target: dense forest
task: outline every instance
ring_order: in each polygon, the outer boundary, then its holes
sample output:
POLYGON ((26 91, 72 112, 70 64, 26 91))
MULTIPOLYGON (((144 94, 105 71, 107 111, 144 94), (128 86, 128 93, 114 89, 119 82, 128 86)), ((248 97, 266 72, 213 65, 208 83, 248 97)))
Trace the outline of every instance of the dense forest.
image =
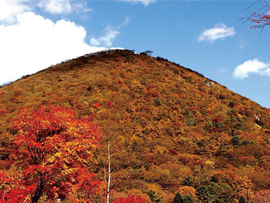
POLYGON ((26 76, 0 88, 0 202, 90 202, 141 203, 152 202, 163 203, 182 202, 191 203, 202 202, 231 203, 246 202, 253 203, 270 202, 270 110, 238 94, 192 70, 183 67, 160 57, 155 58, 150 56, 149 51, 138 54, 128 50, 111 50, 87 55, 50 67, 35 74, 26 76))

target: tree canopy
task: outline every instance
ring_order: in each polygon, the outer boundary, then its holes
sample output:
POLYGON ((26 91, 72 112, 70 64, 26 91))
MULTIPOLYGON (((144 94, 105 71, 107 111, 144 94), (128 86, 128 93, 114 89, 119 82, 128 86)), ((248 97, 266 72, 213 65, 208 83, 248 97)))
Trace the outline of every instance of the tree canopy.
POLYGON ((52 106, 49 108, 41 108, 29 110, 22 109, 17 117, 11 120, 11 129, 16 135, 15 139, 11 142, 10 161, 15 162, 22 170, 22 176, 18 180, 13 177, 14 187, 8 188, 1 192, 6 194, 1 194, 7 201, 11 194, 15 195, 16 186, 20 186, 17 190, 26 192, 31 198, 31 202, 37 202, 44 194, 49 199, 59 198, 63 200, 70 194, 74 194, 74 202, 80 199, 86 193, 98 193, 101 182, 95 180, 94 175, 88 171, 88 167, 86 163, 91 159, 92 151, 98 147, 98 143, 102 136, 98 125, 91 122, 91 119, 79 119, 75 117, 75 112, 70 108, 65 108, 57 106, 52 106))

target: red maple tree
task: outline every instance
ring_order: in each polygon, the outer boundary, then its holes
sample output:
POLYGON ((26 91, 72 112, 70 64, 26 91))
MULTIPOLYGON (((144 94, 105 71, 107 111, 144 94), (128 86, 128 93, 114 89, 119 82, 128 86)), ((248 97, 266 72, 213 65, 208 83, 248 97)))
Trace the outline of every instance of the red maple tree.
MULTIPOLYGON (((61 200, 66 199, 69 194, 73 194, 78 200, 86 195, 82 195, 84 192, 88 194, 96 194, 100 192, 99 190, 101 182, 96 180, 94 174, 88 171, 87 163, 91 156, 91 152, 97 148, 102 135, 98 125, 93 123, 88 119, 79 119, 75 117, 75 113, 72 109, 55 106, 48 108, 42 108, 31 110, 22 110, 16 119, 11 120, 11 128, 18 135, 11 143, 13 149, 10 155, 10 159, 12 160, 23 169, 23 177, 20 182, 25 188, 30 187, 33 191, 29 190, 31 198, 31 202, 37 202, 45 194, 50 199, 60 198, 61 200)), ((11 195, 11 190, 5 196, 5 200, 11 195)))

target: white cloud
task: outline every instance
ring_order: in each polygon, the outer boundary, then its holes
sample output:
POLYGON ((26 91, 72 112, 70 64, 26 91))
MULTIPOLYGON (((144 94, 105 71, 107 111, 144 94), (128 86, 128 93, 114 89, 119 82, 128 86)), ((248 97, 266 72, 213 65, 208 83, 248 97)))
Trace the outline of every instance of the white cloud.
POLYGON ((126 15, 124 22, 119 25, 115 27, 113 27, 107 26, 105 30, 105 34, 102 36, 98 38, 94 38, 94 37, 90 39, 90 44, 93 46, 100 46, 111 47, 114 39, 121 33, 118 30, 125 26, 129 23, 129 19, 126 15))
POLYGON ((93 46, 103 46, 108 47, 112 46, 112 43, 115 38, 121 33, 116 30, 113 30, 109 28, 106 28, 107 31, 106 32, 104 36, 97 38, 91 38, 90 43, 93 46))
POLYGON ((0 21, 8 23, 14 22, 16 19, 16 15, 22 13, 22 12, 30 10, 30 8, 25 4, 30 0, 0 0, 0 21))
POLYGON ((67 14, 72 12, 76 12, 79 13, 91 11, 91 9, 87 7, 87 2, 84 0, 0 0, 0 22, 4 23, 9 24, 16 22, 16 16, 23 13, 27 11, 31 11, 35 9, 35 7, 39 7, 48 12, 54 14, 60 14, 64 13, 67 14))
POLYGON ((125 19, 123 23, 118 26, 118 30, 119 29, 127 25, 128 25, 130 20, 128 16, 125 16, 125 19))
POLYGON ((151 3, 154 3, 158 0, 120 0, 118 1, 122 1, 134 3, 141 3, 145 6, 147 6, 151 3))
POLYGON ((217 72, 222 73, 226 71, 226 68, 221 68, 223 69, 218 69, 217 72))
POLYGON ((71 11, 71 4, 69 0, 40 0, 38 6, 42 8, 46 11, 55 14, 66 13, 70 13, 71 11))
POLYGON ((198 41, 208 41, 213 42, 219 39, 225 39, 225 38, 230 36, 234 36, 236 33, 233 27, 228 27, 224 24, 222 23, 214 25, 214 28, 209 28, 211 29, 204 30, 204 32, 200 34, 199 38, 198 36, 198 41))
POLYGON ((81 1, 78 3, 72 4, 72 11, 74 11, 78 13, 85 12, 89 12, 93 10, 87 7, 87 2, 85 1, 81 1))
POLYGON ((31 12, 27 12, 17 16, 17 23, 13 25, 0 25, 0 54, 1 58, 0 63, 0 84, 15 80, 26 74, 31 74, 59 62, 89 53, 106 49, 99 47, 91 47, 84 41, 86 36, 86 31, 83 27, 79 26, 72 22, 61 20, 54 23, 50 20, 42 17, 31 12))
POLYGON ((74 11, 77 12, 87 12, 92 10, 88 8, 87 9, 87 5, 86 1, 82 0, 78 1, 73 0, 40 0, 38 4, 39 7, 50 13, 55 14, 70 13, 74 11))
POLYGON ((252 59, 254 60, 249 60, 238 66, 234 69, 233 76, 236 78, 241 79, 248 78, 250 74, 256 74, 262 76, 270 76, 270 63, 266 63, 262 62, 257 59, 252 59))

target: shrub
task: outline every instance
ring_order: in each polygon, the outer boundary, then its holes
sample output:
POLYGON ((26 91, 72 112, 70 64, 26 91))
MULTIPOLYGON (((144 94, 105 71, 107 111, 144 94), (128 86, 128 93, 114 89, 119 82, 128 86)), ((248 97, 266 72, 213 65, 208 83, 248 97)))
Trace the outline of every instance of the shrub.
POLYGON ((162 105, 161 101, 158 99, 154 99, 155 104, 158 105, 162 105))
POLYGON ((196 121, 192 118, 190 118, 187 123, 188 126, 194 126, 195 122, 196 121))
POLYGON ((233 101, 231 101, 228 106, 232 108, 234 107, 235 102, 233 101))
POLYGON ((234 136, 231 140, 231 142, 233 146, 237 146, 241 145, 241 141, 239 137, 238 136, 234 136))
POLYGON ((235 128, 239 130, 243 130, 242 125, 243 124, 238 123, 234 125, 234 129, 235 128))

